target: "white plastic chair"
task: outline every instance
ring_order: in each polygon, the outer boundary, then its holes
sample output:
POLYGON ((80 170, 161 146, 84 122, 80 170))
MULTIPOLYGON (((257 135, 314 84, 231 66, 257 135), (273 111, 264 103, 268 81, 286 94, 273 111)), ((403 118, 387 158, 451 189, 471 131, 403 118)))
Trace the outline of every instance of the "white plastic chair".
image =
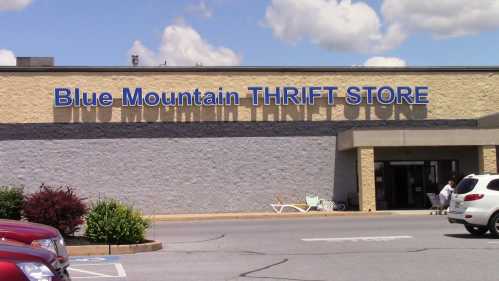
POLYGON ((320 203, 320 200, 318 196, 308 196, 307 194, 306 198, 306 208, 302 208, 305 204, 285 204, 281 203, 275 204, 270 204, 273 209, 276 213, 282 213, 286 208, 290 208, 298 211, 302 213, 306 213, 310 211, 310 210, 314 208, 318 208, 320 203))

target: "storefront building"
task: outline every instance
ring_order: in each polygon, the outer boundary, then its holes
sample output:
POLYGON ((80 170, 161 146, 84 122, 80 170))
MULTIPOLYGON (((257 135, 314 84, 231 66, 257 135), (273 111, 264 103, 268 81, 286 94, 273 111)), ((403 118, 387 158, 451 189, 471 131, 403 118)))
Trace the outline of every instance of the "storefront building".
POLYGON ((40 184, 75 187, 82 196, 94 200, 105 197, 119 198, 150 214, 271 211, 269 204, 279 197, 288 202, 303 201, 306 194, 317 194, 321 197, 347 202, 350 208, 365 211, 388 209, 420 209, 430 207, 425 193, 438 192, 448 180, 472 173, 497 173, 499 136, 499 68, 490 67, 450 68, 340 68, 206 67, 184 68, 166 67, 152 68, 130 67, 60 67, 28 65, 21 67, 0 67, 0 185, 23 185, 27 191, 35 191, 40 184))

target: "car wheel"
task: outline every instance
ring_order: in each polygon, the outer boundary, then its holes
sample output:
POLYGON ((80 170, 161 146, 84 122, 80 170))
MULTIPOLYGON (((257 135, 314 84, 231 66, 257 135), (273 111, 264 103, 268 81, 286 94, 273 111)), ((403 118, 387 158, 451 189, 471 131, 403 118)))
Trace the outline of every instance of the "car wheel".
POLYGON ((465 225, 466 230, 471 234, 474 235, 484 235, 489 229, 486 227, 475 226, 465 225))
POLYGON ((499 237, 499 213, 495 213, 491 218, 489 222, 489 229, 492 235, 499 237))

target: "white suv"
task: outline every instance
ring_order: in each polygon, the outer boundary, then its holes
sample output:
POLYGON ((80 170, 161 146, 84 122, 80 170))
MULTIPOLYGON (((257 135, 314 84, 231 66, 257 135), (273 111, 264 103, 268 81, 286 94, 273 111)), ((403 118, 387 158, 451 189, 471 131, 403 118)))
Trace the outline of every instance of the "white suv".
POLYGON ((458 183, 452 196, 448 213, 448 219, 450 223, 459 223, 464 224, 465 228, 473 235, 482 235, 489 231, 495 236, 499 236, 499 175, 476 175, 472 174, 464 178, 458 183))

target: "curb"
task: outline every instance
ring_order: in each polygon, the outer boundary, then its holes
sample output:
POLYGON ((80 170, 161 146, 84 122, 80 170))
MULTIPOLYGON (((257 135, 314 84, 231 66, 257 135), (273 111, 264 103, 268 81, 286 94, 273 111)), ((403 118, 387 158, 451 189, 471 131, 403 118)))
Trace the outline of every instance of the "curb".
POLYGON ((148 252, 155 251, 159 250, 163 248, 162 243, 158 241, 152 241, 147 243, 139 244, 111 245, 110 250, 108 245, 95 245, 73 246, 66 246, 67 251, 70 256, 83 256, 106 255, 110 255, 133 254, 143 252, 148 252), (111 250, 111 252, 108 251, 111 250))
POLYGON ((374 216, 411 215, 429 215, 430 211, 428 209, 423 211, 381 211, 371 212, 349 211, 322 212, 316 211, 305 213, 294 212, 286 213, 263 212, 261 213, 222 213, 200 214, 187 214, 155 215, 146 215, 145 218, 155 221, 185 221, 208 220, 240 219, 272 219, 295 218, 326 217, 370 217, 374 216))

